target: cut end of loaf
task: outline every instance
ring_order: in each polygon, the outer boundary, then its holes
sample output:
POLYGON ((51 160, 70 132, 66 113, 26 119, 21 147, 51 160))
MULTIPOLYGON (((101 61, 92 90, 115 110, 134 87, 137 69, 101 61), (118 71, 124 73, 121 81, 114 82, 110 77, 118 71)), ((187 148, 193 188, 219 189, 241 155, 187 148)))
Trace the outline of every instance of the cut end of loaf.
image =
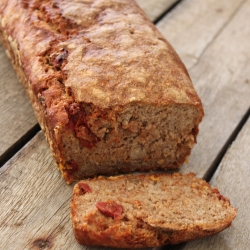
POLYGON ((140 171, 145 171, 157 169, 174 169, 179 167, 188 157, 195 142, 198 131, 198 125, 202 117, 202 113, 200 109, 194 105, 178 104, 174 104, 161 107, 137 103, 133 103, 123 108, 112 108, 104 110, 100 110, 91 104, 86 104, 68 111, 69 122, 66 126, 55 130, 57 142, 53 147, 60 151, 60 157, 58 160, 63 175, 67 182, 97 175, 111 175, 123 172, 140 171))
POLYGON ((197 178, 191 173, 186 175, 175 174, 171 175, 162 174, 154 175, 123 176, 82 181, 75 186, 71 206, 71 215, 75 237, 80 244, 88 246, 98 246, 131 248, 152 247, 168 244, 175 244, 199 238, 217 233, 223 230, 229 226, 236 215, 236 210, 230 204, 229 200, 221 195, 218 190, 211 188, 209 184, 201 179, 197 178))

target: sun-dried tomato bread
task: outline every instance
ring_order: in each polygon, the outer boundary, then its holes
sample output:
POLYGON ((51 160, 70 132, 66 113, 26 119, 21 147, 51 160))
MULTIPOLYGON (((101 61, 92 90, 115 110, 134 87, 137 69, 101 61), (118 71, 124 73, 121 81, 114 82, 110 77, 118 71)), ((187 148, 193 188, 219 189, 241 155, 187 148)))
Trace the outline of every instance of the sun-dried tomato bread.
POLYGON ((236 210, 230 204, 229 200, 221 195, 217 189, 213 189, 202 179, 197 178, 191 173, 186 175, 175 174, 171 175, 162 174, 150 175, 128 176, 111 177, 106 179, 102 177, 90 180, 82 181, 75 185, 71 206, 71 215, 73 224, 73 228, 76 240, 81 244, 87 246, 101 246, 125 248, 130 248, 153 247, 168 244, 174 244, 214 234, 223 230, 229 226, 236 215, 236 210))
POLYGON ((48 0, 44 1, 32 0, 1 0, 0 13, 1 22, 0 27, 2 41, 16 71, 30 98, 38 120, 48 140, 56 162, 67 182, 101 174, 110 175, 137 170, 172 169, 179 167, 188 156, 196 140, 198 126, 202 119, 203 113, 201 102, 194 89, 185 67, 172 47, 148 19, 133 0, 94 0, 90 1, 78 0, 48 0))

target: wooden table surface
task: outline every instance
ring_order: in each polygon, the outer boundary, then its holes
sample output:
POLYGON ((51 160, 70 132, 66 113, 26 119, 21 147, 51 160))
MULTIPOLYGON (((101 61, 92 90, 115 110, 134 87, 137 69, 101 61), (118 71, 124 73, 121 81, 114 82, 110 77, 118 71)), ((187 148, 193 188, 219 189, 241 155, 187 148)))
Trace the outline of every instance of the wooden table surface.
MULTIPOLYGON (((216 235, 199 240, 172 246, 164 246, 163 249, 174 250, 180 249, 185 250, 227 250, 231 249, 242 250, 250 249, 250 106, 250 0, 184 0, 180 1, 172 0, 137 0, 138 3, 176 50, 188 68, 191 78, 204 106, 205 116, 200 126, 200 132, 197 145, 195 146, 189 159, 189 163, 182 166, 179 172, 186 173, 191 171, 210 182, 214 187, 218 187, 222 194, 228 197, 233 205, 238 209, 238 214, 231 227, 216 235)), ((70 203, 73 186, 64 182, 55 166, 47 144, 34 115, 30 104, 21 85, 18 81, 2 46, 0 46, 0 164, 0 249, 8 250, 35 249, 73 249, 96 249, 79 246, 73 236, 70 217, 70 203)))

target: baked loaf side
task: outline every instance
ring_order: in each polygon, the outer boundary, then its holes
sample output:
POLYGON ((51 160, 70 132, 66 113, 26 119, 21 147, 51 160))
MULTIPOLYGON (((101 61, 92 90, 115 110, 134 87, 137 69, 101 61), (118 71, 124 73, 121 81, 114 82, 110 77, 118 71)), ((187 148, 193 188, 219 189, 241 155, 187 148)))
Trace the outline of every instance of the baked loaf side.
POLYGON ((67 182, 100 174, 113 174, 135 170, 170 169, 179 167, 186 159, 196 141, 198 126, 202 119, 203 113, 201 102, 194 89, 186 69, 171 46, 148 19, 134 1, 122 0, 94 0, 90 1, 76 0, 48 0, 44 1, 30 0, 2 0, 0 8, 0 28, 2 41, 16 71, 30 98, 40 124, 46 136, 57 164, 67 182))
POLYGON ((126 176, 113 177, 106 179, 101 177, 91 180, 82 181, 75 185, 71 206, 71 214, 75 238, 80 244, 88 246, 101 246, 125 248, 130 248, 153 247, 168 244, 174 244, 214 234, 223 230, 229 226, 236 215, 236 210, 230 204, 229 200, 221 195, 217 189, 213 189, 202 179, 197 178, 191 173, 186 175, 175 174, 171 175, 162 174, 152 175, 126 176))

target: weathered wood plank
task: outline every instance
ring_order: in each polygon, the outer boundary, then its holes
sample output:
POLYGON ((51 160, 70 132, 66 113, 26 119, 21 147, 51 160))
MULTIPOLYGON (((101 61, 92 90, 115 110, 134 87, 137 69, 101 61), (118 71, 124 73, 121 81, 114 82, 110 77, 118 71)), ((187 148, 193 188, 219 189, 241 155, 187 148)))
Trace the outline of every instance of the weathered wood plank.
POLYGON ((138 4, 144 11, 150 19, 152 21, 154 21, 162 15, 162 13, 166 12, 170 7, 178 1, 178 0, 140 0, 136 0, 136 1, 138 4))
POLYGON ((0 44, 0 90, 0 117, 1 115, 0 124, 0 162, 3 155, 10 147, 14 144, 37 123, 31 107, 25 94, 25 92, 20 83, 19 84, 16 76, 2 46, 0 44))
POLYGON ((181 56, 189 66, 189 72, 195 86, 204 106, 205 112, 205 116, 200 126, 200 133, 198 137, 198 145, 195 146, 189 159, 189 164, 185 164, 180 172, 188 172, 192 171, 203 177, 216 159, 218 154, 250 106, 250 64, 248 63, 250 56, 250 45, 249 41, 250 33, 250 26, 246 24, 250 23, 250 1, 218 1, 214 0, 200 1, 183 1, 160 26, 162 33, 165 26, 165 34, 173 44, 179 51, 181 56), (179 48, 184 44, 187 55, 179 48), (176 31, 178 36, 168 30, 176 31))
POLYGON ((188 243, 184 249, 185 250, 226 250, 234 249, 241 250, 249 249, 250 237, 250 194, 249 196, 250 184, 249 180, 250 172, 250 117, 244 127, 226 154, 211 181, 212 185, 217 187, 225 196, 230 197, 231 204, 238 209, 236 218, 233 222, 230 228, 213 237, 208 237, 202 240, 198 240, 188 243))
POLYGON ((181 2, 174 10, 163 18, 157 25, 158 28, 173 46, 187 67, 189 69, 196 65, 205 51, 227 25, 244 2, 244 0, 223 0, 219 1, 215 0, 208 0, 204 1, 194 0, 187 0, 181 2))
POLYGON ((72 186, 67 185, 62 179, 54 164, 43 134, 40 131, 37 136, 10 161, 0 169, 1 202, 0 225, 1 249, 41 249, 38 247, 44 244, 50 249, 49 246, 53 249, 81 249, 75 241, 71 229, 69 206, 72 192, 72 186), (66 244, 69 248, 63 248, 66 244))

